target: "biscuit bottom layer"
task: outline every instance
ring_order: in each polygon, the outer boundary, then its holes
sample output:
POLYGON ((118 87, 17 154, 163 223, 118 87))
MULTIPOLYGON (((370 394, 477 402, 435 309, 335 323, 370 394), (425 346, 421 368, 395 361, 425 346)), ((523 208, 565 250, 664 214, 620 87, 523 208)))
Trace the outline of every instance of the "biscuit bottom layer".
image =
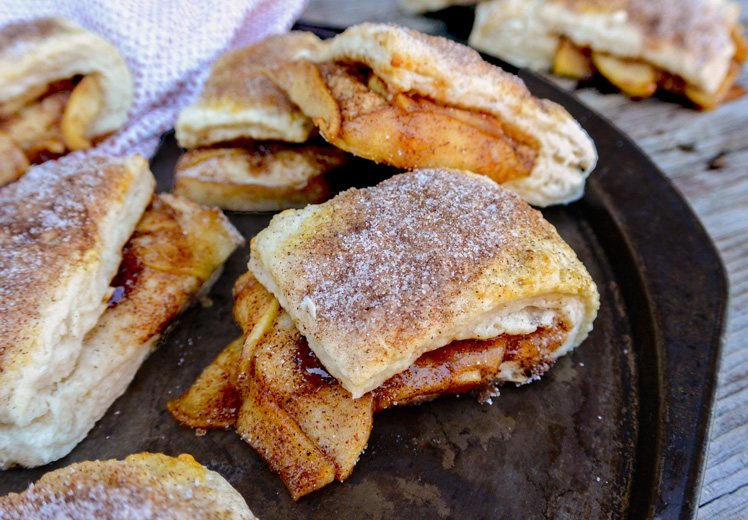
POLYGON ((223 209, 237 211, 271 211, 305 206, 306 204, 323 202, 331 197, 333 193, 325 174, 345 164, 348 158, 347 154, 325 143, 321 139, 301 144, 286 143, 275 141, 261 142, 249 140, 241 140, 209 147, 202 147, 187 151, 177 163, 174 178, 174 192, 201 204, 217 206, 223 209))

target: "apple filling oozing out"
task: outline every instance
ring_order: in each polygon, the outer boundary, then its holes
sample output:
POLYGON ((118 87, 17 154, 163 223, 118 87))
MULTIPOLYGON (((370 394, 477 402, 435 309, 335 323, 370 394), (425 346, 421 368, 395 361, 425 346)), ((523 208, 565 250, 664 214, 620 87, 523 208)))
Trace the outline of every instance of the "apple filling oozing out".
POLYGON ((102 108, 102 94, 96 74, 57 81, 48 86, 41 92, 29 92, 18 98, 0 105, 0 170, 0 185, 13 181, 25 173, 29 166, 60 157, 70 151, 88 148, 93 144, 87 134, 88 127, 102 108))
POLYGON ((748 57, 748 45, 741 28, 737 27, 732 30, 732 37, 736 50, 724 80, 715 92, 707 92, 694 85, 690 84, 680 77, 669 73, 641 60, 621 58, 604 53, 596 52, 587 47, 580 47, 563 37, 554 55, 553 73, 577 79, 588 79, 599 73, 629 97, 640 99, 650 97, 659 89, 685 96, 697 107, 704 110, 714 109, 722 103, 745 94, 745 90, 734 84, 740 75, 741 65, 748 57))
POLYGON ((536 139, 492 114, 456 106, 449 106, 412 92, 401 92, 394 90, 370 69, 360 64, 331 62, 315 63, 301 60, 284 67, 277 79, 280 85, 315 123, 326 140, 337 147, 364 158, 402 168, 440 167, 466 170, 485 175, 500 183, 531 175, 538 154, 539 144, 536 139))
POLYGON ((260 454, 273 471, 281 477, 295 499, 322 487, 336 479, 342 481, 350 475, 369 438, 375 412, 391 407, 422 402, 441 396, 476 391, 482 396, 495 394, 495 385, 513 379, 517 371, 529 379, 537 378, 554 364, 554 353, 568 338, 569 328, 560 321, 526 335, 503 335, 487 340, 462 340, 425 354, 406 370, 394 376, 373 391, 356 400, 326 371, 277 301, 254 278, 245 276, 238 280, 236 314, 241 315, 246 338, 242 348, 239 339, 228 346, 181 397, 169 403, 169 409, 180 423, 195 428, 234 428, 260 454))

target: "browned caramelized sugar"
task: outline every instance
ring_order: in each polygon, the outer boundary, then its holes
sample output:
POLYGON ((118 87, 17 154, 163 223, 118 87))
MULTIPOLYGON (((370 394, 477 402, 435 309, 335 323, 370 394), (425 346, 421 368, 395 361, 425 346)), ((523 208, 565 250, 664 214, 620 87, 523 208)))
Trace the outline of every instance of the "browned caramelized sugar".
POLYGON ((137 230, 135 233, 124 247, 122 252, 123 256, 117 273, 110 284, 114 291, 108 303, 108 308, 113 308, 119 303, 127 298, 138 285, 138 278, 145 268, 141 260, 133 249, 133 241, 137 236, 137 230))
POLYGON ((326 371, 308 345, 306 338, 301 336, 298 342, 298 346, 293 355, 293 361, 297 371, 301 376, 305 387, 314 387, 329 386, 337 384, 337 380, 326 371))
MULTIPOLYGON (((144 215, 123 251, 132 253, 138 263, 151 269, 167 273, 182 275, 194 276, 199 279, 206 279, 204 269, 195 261, 200 251, 194 248, 198 245, 184 230, 180 225, 180 214, 177 208, 164 202, 160 197, 154 197, 149 208, 144 215)), ((133 270, 122 274, 131 288, 136 287, 138 271, 133 270)), ((137 265, 132 264, 128 266, 137 269, 137 265)))
MULTIPOLYGON (((558 321, 553 327, 544 327, 526 335, 503 335, 487 340, 461 340, 422 355, 406 370, 392 377, 372 392, 374 399, 374 411, 380 411, 393 406, 409 404, 446 395, 464 393, 496 382, 502 362, 518 361, 527 378, 536 378, 554 365, 552 355, 567 339, 568 327, 558 321), (467 379, 462 376, 472 373, 476 375, 467 379)), ((240 391, 236 388, 237 374, 226 368, 227 363, 220 357, 206 369, 200 378, 182 397, 169 403, 169 408, 180 423, 195 428, 225 428, 234 423, 240 406, 240 391), (204 402, 197 406, 189 406, 190 392, 203 393, 204 402), (212 390, 205 388, 212 383, 212 390)), ((305 390, 310 391, 339 384, 326 370, 309 347, 305 338, 299 334, 291 360, 305 390)), ((230 366, 238 366, 238 352, 230 353, 231 345, 221 356, 233 356, 230 366)))
POLYGON ((568 336, 569 327, 562 322, 558 322, 551 328, 541 328, 529 335, 513 336, 507 336, 506 349, 503 362, 514 361, 519 362, 524 375, 529 378, 536 378, 554 365, 552 355, 564 342, 568 336))
POLYGON ((83 77, 82 75, 76 75, 71 78, 63 79, 58 80, 49 84, 46 91, 43 95, 37 99, 40 100, 50 95, 61 92, 70 94, 83 77))
POLYGON ((506 340, 503 336, 488 340, 475 340, 455 341, 446 346, 421 356, 406 370, 392 377, 373 391, 375 398, 375 412, 394 406, 418 402, 450 394, 460 394, 490 383, 496 378, 504 353, 506 340))
POLYGON ((373 391, 375 395, 375 410, 380 410, 394 406, 416 402, 445 395, 463 393, 496 382, 503 362, 519 360, 526 377, 538 377, 553 365, 552 353, 562 345, 568 336, 568 328, 558 321, 553 327, 541 328, 527 335, 503 335, 487 340, 466 340, 453 342, 446 346, 423 355, 405 371, 394 376, 373 391))
MULTIPOLYGON (((392 377, 373 391, 375 402, 375 411, 445 395, 464 393, 494 382, 499 374, 502 362, 518 361, 527 377, 537 377, 554 365, 552 355, 568 338, 568 327, 558 321, 553 327, 541 327, 532 333, 524 335, 503 335, 487 340, 468 340, 456 341, 421 356, 406 370, 392 377)), ((293 356, 294 365, 305 386, 312 388, 339 384, 328 373, 300 334, 293 356)))

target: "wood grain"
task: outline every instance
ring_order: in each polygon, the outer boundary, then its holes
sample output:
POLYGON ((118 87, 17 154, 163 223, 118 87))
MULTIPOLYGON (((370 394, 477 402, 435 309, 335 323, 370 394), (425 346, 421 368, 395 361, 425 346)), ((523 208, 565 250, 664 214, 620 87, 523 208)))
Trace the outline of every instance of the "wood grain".
MULTIPOLYGON (((576 91, 582 101, 606 117, 634 139, 681 191, 715 242, 727 269, 730 285, 729 317, 724 347, 698 518, 702 520, 748 518, 748 95, 710 112, 698 112, 656 99, 634 102, 618 94, 604 94, 592 89, 576 91)), ((348 0, 311 0, 300 21, 343 27, 363 21, 394 22, 434 34, 448 34, 447 23, 440 18, 407 15, 398 8, 396 0, 382 0, 378 2, 352 2, 348 0)), ((743 24, 748 23, 748 0, 741 0, 743 24)), ((748 86, 748 72, 744 71, 740 83, 748 86)), ((572 82, 557 80, 562 87, 573 88, 572 82)))

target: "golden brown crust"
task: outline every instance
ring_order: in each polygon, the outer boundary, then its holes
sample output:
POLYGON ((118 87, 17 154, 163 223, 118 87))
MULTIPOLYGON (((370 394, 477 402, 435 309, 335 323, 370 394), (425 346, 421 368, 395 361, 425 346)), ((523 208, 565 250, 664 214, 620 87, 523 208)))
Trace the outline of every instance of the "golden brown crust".
POLYGON ((103 219, 114 205, 120 204, 132 184, 136 168, 144 167, 145 162, 143 158, 127 160, 94 157, 83 161, 39 166, 29 171, 22 181, 3 188, 0 192, 0 332, 0 365, 5 371, 9 359, 16 354, 24 355, 33 337, 32 326, 43 319, 44 308, 58 286, 80 262, 90 262, 97 254, 95 248, 101 239, 103 219))
POLYGON ((256 44, 230 51, 218 58, 212 67, 210 76, 197 102, 183 110, 175 126, 180 145, 189 148, 234 140, 238 138, 269 139, 278 139, 291 142, 303 142, 310 136, 314 128, 312 123, 284 93, 271 80, 276 68, 290 61, 298 54, 313 54, 322 46, 322 42, 312 33, 302 32, 292 32, 286 34, 274 35, 256 44))
MULTIPOLYGON (((297 211, 289 210, 275 217, 268 228, 252 239, 250 268, 286 309, 325 366, 355 397, 371 390, 393 375, 405 369, 421 355, 457 339, 492 337, 465 335, 481 329, 480 320, 495 323, 493 314, 525 301, 533 307, 545 305, 531 299, 553 297, 548 305, 557 308, 556 298, 580 304, 584 311, 577 324, 585 331, 571 339, 575 346, 587 334, 598 305, 597 289, 583 266, 547 221, 520 199, 484 177, 454 171, 420 170, 390 178, 374 188, 345 191, 326 203, 297 211)), ((560 312, 568 304, 558 302, 560 312)))
POLYGON ((302 207, 307 204, 323 202, 332 196, 332 191, 324 174, 346 163, 349 157, 342 151, 328 145, 322 141, 296 145, 291 143, 246 141, 220 146, 188 150, 177 163, 174 178, 174 192, 202 204, 213 205, 229 210, 240 211, 266 211, 302 207))
POLYGON ((48 473, 22 493, 0 497, 0 506, 6 519, 36 518, 42 520, 59 518, 74 519, 106 518, 115 519, 156 518, 163 519, 204 518, 250 520, 255 518, 240 495, 218 474, 197 463, 192 456, 184 454, 176 458, 160 454, 143 453, 128 456, 125 460, 90 461, 74 464, 48 473))

